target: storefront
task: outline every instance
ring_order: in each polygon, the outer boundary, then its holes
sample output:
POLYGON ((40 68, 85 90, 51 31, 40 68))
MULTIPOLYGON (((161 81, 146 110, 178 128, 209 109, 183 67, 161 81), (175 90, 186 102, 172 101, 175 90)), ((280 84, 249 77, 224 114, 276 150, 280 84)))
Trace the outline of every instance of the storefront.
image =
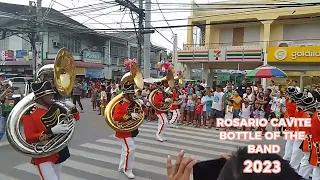
POLYGON ((268 64, 276 67, 282 70, 288 74, 288 78, 281 78, 268 79, 268 81, 274 80, 276 84, 282 85, 286 85, 289 80, 293 80, 298 81, 298 85, 302 88, 312 89, 320 85, 320 46, 306 46, 304 47, 272 47, 268 48, 268 53, 267 60, 268 64))

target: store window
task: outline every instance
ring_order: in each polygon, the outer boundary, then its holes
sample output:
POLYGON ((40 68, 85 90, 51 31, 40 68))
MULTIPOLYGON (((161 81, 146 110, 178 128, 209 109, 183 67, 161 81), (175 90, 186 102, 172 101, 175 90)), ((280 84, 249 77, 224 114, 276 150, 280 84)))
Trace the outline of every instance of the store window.
POLYGON ((81 49, 81 41, 75 38, 68 36, 64 35, 60 35, 60 42, 62 43, 62 47, 66 47, 71 53, 80 53, 81 49))

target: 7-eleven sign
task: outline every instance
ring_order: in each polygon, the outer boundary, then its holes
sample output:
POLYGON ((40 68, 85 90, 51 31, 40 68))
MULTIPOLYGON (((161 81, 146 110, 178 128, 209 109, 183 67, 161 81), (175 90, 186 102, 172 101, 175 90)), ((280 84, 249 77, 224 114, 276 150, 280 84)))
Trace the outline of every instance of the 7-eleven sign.
POLYGON ((218 61, 218 62, 225 61, 225 51, 221 49, 212 49, 210 50, 209 51, 209 61, 213 62, 218 61))

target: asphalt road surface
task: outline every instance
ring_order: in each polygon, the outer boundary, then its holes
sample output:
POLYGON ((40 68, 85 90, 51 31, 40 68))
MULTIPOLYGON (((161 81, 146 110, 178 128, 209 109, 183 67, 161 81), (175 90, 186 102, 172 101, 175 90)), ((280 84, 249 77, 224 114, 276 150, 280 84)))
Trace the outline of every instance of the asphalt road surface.
MULTIPOLYGON (((198 160, 205 160, 217 158, 223 153, 234 151, 240 146, 245 146, 253 143, 248 141, 221 141, 218 137, 219 131, 212 129, 204 129, 182 126, 177 129, 168 128, 166 132, 167 142, 156 142, 155 135, 157 128, 157 122, 145 122, 139 129, 140 133, 136 139, 136 147, 134 171, 137 180, 166 180, 166 159, 169 154, 174 158, 183 148, 189 155, 193 155, 198 160)), ((62 180, 123 180, 128 179, 122 174, 117 171, 121 150, 119 143, 114 136, 114 132, 106 123, 103 117, 98 115, 98 111, 92 111, 89 99, 82 99, 85 111, 81 115, 81 120, 77 122, 74 136, 69 146, 71 158, 63 163, 62 174, 62 180)), ((3 141, 0 144, 0 180, 36 180, 40 179, 36 168, 30 164, 30 158, 17 153, 7 142, 3 141)), ((284 142, 281 139, 273 143, 281 144, 283 153, 284 142)), ((259 143, 272 143, 264 141, 259 143)))

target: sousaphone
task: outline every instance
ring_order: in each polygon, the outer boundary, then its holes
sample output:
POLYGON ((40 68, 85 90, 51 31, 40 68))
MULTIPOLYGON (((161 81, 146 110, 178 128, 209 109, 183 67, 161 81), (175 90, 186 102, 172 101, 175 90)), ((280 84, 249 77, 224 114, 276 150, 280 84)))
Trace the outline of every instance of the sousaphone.
MULTIPOLYGON (((131 113, 137 113, 139 114, 139 118, 135 120, 131 118, 124 122, 120 122, 114 121, 113 116, 113 112, 116 105, 120 103, 123 99, 125 94, 121 93, 120 94, 114 97, 107 105, 105 109, 105 119, 108 125, 114 130, 120 132, 131 132, 135 130, 143 123, 144 119, 144 113, 142 105, 136 99, 135 104, 133 108, 129 109, 128 110, 129 117, 131 113)), ((143 76, 142 75, 141 71, 136 63, 132 63, 130 72, 126 73, 121 79, 119 86, 119 87, 123 87, 126 83, 134 83, 137 87, 138 89, 142 90, 144 86, 143 76)))
MULTIPOLYGON (((20 122, 23 115, 33 107, 35 106, 34 100, 35 96, 34 93, 31 93, 25 97, 17 103, 11 112, 8 117, 6 130, 7 136, 8 141, 13 148, 17 151, 23 154, 34 158, 38 158, 47 157, 57 153, 67 146, 68 142, 71 140, 74 130, 75 121, 71 113, 72 108, 69 103, 67 103, 64 101, 59 101, 55 100, 54 103, 66 112, 66 114, 60 114, 58 118, 58 124, 68 124, 69 130, 67 133, 57 135, 49 141, 40 142, 32 144, 27 143, 25 139, 22 135, 20 131, 20 122)), ((71 92, 74 84, 75 78, 75 67, 74 60, 72 54, 68 52, 66 48, 61 48, 58 52, 56 56, 54 64, 46 65, 39 69, 37 75, 37 79, 42 82, 45 81, 50 81, 55 84, 58 92, 62 95, 69 95, 71 92)))

